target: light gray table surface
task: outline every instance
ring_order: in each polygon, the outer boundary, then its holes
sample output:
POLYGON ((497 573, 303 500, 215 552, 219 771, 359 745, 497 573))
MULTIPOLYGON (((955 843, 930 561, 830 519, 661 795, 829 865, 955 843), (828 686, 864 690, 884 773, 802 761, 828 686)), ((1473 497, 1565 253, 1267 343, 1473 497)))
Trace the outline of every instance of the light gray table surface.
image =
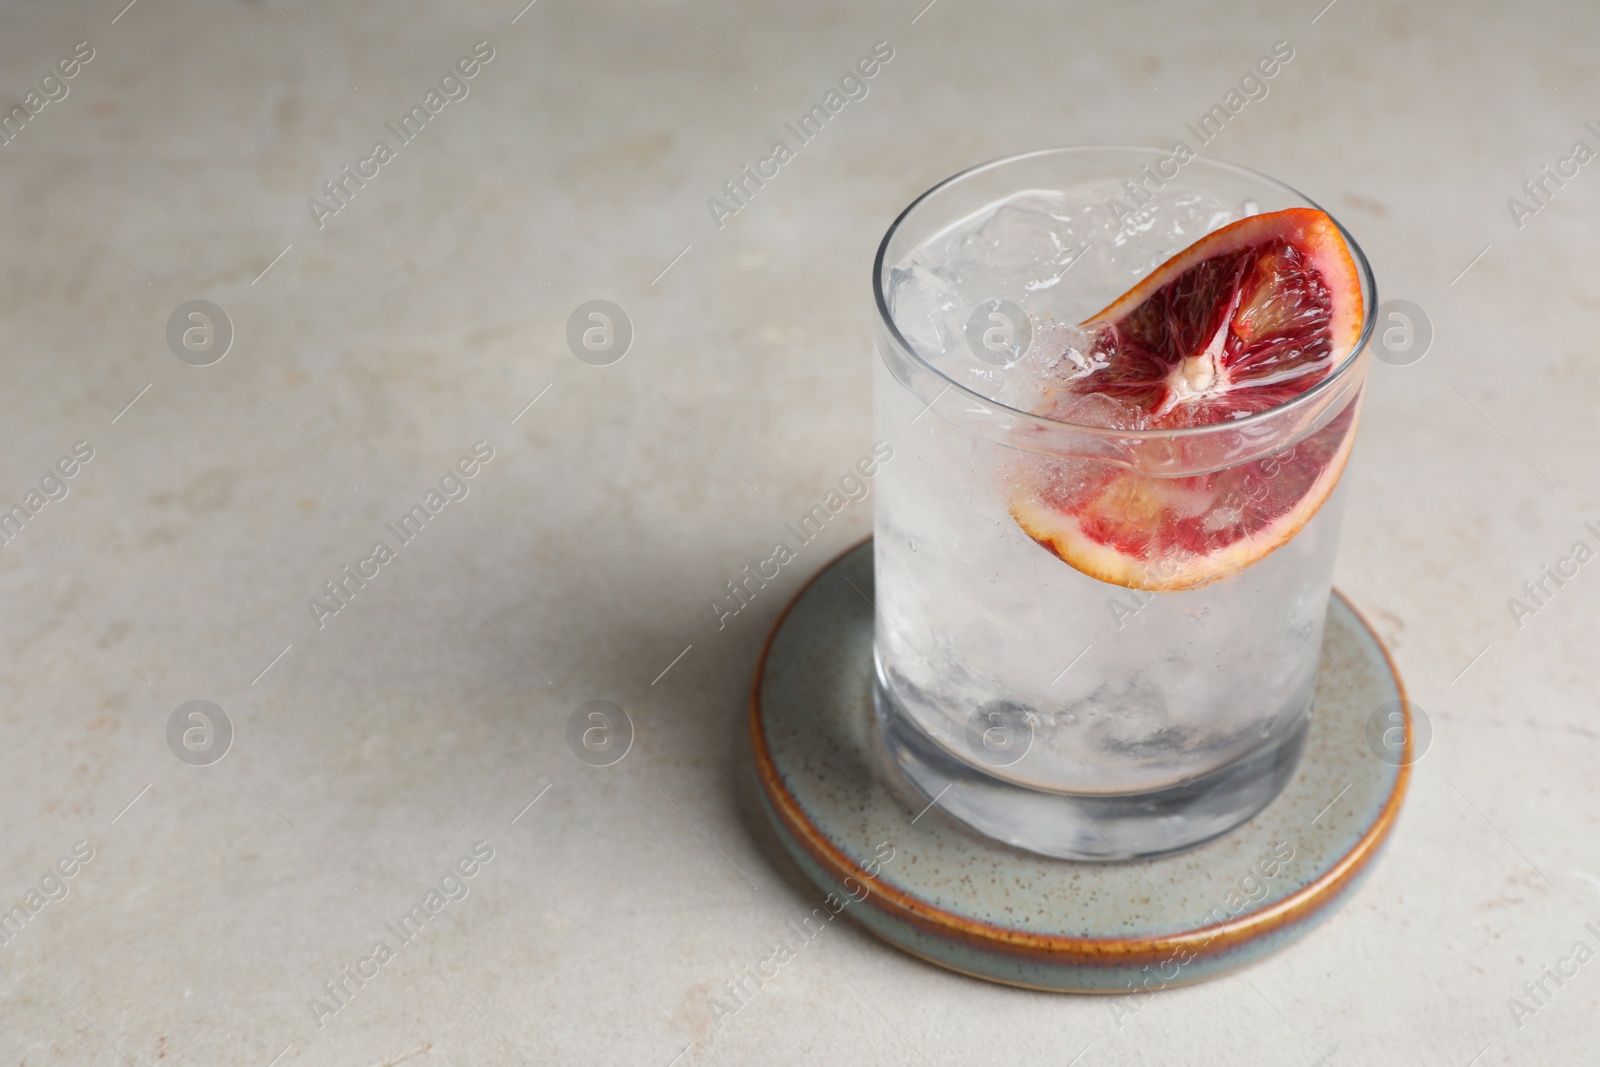
POLYGON ((433 4, 72 0, 0 13, 0 104, 19 106, 81 41, 93 57, 42 88, 0 155, 1 506, 20 505, 78 441, 94 452, 0 551, 0 907, 39 905, 0 948, 0 1062, 34 1065, 723 1064, 1577 1064, 1595 1059, 1600 963, 1586 962, 1536 1002, 1523 990, 1600 928, 1596 697, 1600 564, 1583 566, 1530 616, 1515 619, 1507 601, 1597 527, 1600 164, 1586 164, 1536 202, 1521 189, 1584 143, 1600 149, 1599 11, 1577 3, 1313 1, 1289 4, 931 3, 743 5, 699 0, 433 4), (715 1020, 711 1001, 816 901, 761 822, 742 721, 753 659, 778 609, 808 573, 870 530, 870 504, 852 504, 778 581, 720 630, 710 600, 870 447, 870 257, 891 216, 934 181, 979 160, 1069 142, 1169 145, 1280 40, 1295 56, 1206 148, 1302 187, 1345 220, 1372 258, 1383 296, 1418 304, 1435 336, 1421 363, 1376 366, 1354 460, 1338 584, 1381 630, 1434 731, 1392 846, 1356 900, 1300 945, 1239 975, 1155 998, 1130 1017, 1109 1001, 1014 991, 940 971, 837 923, 731 1019, 715 1020), (706 203, 881 40, 894 56, 821 133, 720 227, 706 203), (307 606, 481 440, 494 457, 336 613, 317 620, 307 606), (418 135, 318 221, 308 206, 481 40, 493 54, 418 135), (566 743, 572 710, 598 698, 627 709, 636 738, 614 767, 585 766, 566 743), (636 333, 620 363, 591 367, 568 351, 567 317, 591 298, 621 305, 636 333), (193 367, 168 350, 168 316, 197 298, 222 307, 235 332, 225 359, 193 367), (168 719, 190 699, 220 705, 235 733, 223 760, 192 767, 168 748, 168 719), (387 930, 476 847, 493 855, 411 941, 387 930), (335 1012, 313 1007, 345 967, 376 969, 335 1012), (380 938, 395 958, 365 965, 380 938))

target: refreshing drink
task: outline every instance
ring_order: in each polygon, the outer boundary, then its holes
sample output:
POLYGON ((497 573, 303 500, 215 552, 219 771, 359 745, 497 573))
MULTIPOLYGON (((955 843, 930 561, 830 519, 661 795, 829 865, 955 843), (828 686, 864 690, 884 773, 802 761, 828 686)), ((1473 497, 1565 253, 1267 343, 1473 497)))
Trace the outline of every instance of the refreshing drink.
POLYGON ((880 475, 875 513, 878 703, 887 751, 922 792, 952 816, 1016 846, 1068 858, 1118 859, 1175 851, 1227 831, 1261 809, 1289 780, 1306 734, 1343 504, 1338 483, 1354 438, 1373 288, 1361 254, 1332 220, 1291 190, 1258 174, 1198 159, 1158 189, 1133 183, 1153 152, 1089 149, 1036 153, 962 174, 913 204, 886 237, 876 270, 881 321, 875 420, 896 454, 880 475))

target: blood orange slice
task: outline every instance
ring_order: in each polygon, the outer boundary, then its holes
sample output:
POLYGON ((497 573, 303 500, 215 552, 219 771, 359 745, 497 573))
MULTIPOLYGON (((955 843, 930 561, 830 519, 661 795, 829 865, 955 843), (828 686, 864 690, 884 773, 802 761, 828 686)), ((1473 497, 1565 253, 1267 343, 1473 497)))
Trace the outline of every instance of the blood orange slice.
MULTIPOLYGON (((1321 210, 1298 208, 1250 217, 1209 234, 1168 261, 1084 325, 1094 338, 1081 374, 1048 393, 1040 414, 1070 422, 1093 396, 1106 398, 1139 429, 1190 428, 1232 420, 1280 405, 1324 380, 1358 343, 1365 313, 1360 281, 1352 256, 1336 224, 1321 210)), ((1110 464, 1030 456, 1018 472, 1011 502, 1011 514, 1029 536, 1087 575, 1130 588, 1164 590, 1190 589, 1239 571, 1287 541, 1314 515, 1337 484, 1352 442, 1359 397, 1321 428, 1289 449, 1214 473, 1187 477, 1156 477, 1110 464)))

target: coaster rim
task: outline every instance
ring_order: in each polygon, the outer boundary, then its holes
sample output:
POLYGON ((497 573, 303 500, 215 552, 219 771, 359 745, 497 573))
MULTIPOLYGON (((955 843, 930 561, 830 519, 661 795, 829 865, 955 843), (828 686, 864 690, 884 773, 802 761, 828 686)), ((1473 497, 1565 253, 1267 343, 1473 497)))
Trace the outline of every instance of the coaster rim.
MULTIPOLYGON (((1025 932, 966 917, 929 903, 880 880, 866 901, 888 915, 937 937, 954 939, 975 948, 1047 963, 1121 966, 1159 961, 1175 951, 1203 949, 1194 953, 1211 959, 1283 929, 1294 929, 1328 909, 1367 872, 1394 827, 1410 784, 1414 741, 1412 705, 1390 650, 1369 621, 1338 588, 1332 591, 1380 653, 1404 715, 1405 741, 1393 782, 1380 810, 1356 842, 1313 881, 1273 904, 1229 920, 1186 931, 1147 936, 1075 937, 1025 932)), ((756 767, 768 813, 823 871, 840 881, 870 876, 812 822, 779 776, 764 730, 761 693, 773 644, 794 609, 817 582, 848 557, 873 541, 871 534, 849 545, 812 574, 784 605, 763 642, 752 680, 748 721, 756 767)), ((982 979, 1027 988, 1060 993, 1063 987, 1038 985, 972 971, 924 954, 873 930, 897 948, 942 967, 982 979)), ((994 849, 1013 849, 1004 842, 992 841, 994 849)), ((1116 995, 1121 990, 1082 990, 1116 995)))

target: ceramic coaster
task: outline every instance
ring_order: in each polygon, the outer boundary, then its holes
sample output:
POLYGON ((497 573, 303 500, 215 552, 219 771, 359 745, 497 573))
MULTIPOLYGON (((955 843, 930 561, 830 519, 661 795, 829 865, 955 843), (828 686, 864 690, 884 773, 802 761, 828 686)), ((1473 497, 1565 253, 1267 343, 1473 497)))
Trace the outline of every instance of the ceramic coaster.
POLYGON ((834 561, 799 592, 775 625, 757 667, 751 706, 751 740, 768 810, 788 851, 827 896, 827 911, 847 911, 889 943, 942 966, 994 981, 1044 990, 1110 993, 1153 990, 1205 980, 1241 967, 1302 937, 1350 895, 1370 868, 1401 807, 1412 760, 1410 713, 1398 675, 1375 634, 1338 594, 1331 600, 1309 738, 1300 766, 1280 796, 1250 822, 1217 840, 1171 857, 1131 863, 1081 863, 1045 858, 982 838, 926 804, 880 756, 873 702, 873 559, 870 539, 834 561))

